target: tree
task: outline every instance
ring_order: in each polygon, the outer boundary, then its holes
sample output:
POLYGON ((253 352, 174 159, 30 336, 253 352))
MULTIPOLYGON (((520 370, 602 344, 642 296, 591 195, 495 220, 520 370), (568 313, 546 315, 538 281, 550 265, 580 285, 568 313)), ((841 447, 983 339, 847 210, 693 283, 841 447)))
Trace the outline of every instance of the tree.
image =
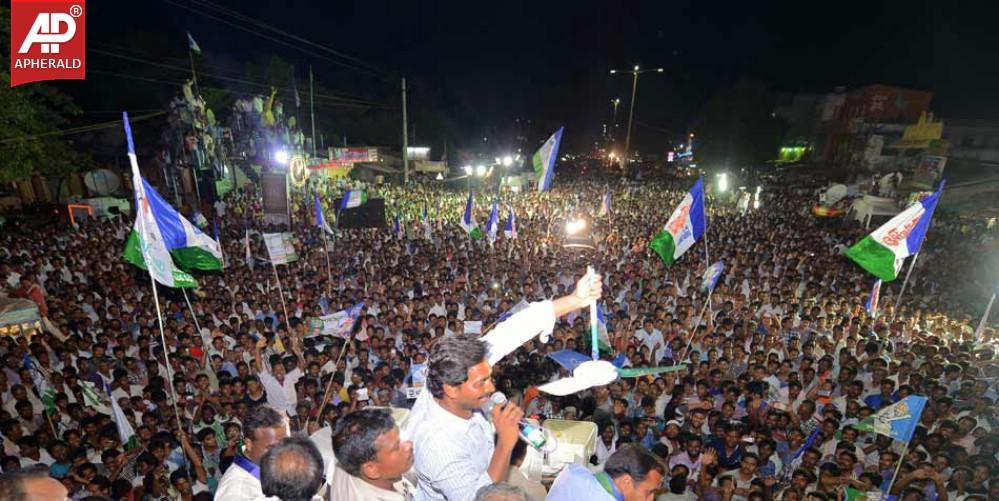
POLYGON ((782 119, 773 116, 773 98, 763 83, 752 80, 743 80, 719 92, 708 101, 696 120, 694 129, 697 135, 697 147, 694 154, 698 164, 709 169, 755 167, 775 158, 786 125, 782 119))
MULTIPOLYGON (((10 72, 5 68, 0 71, 0 128, 0 182, 7 182, 24 180, 36 172, 59 177, 90 166, 91 162, 88 155, 75 151, 71 142, 59 133, 59 128, 67 125, 68 117, 81 113, 70 98, 48 85, 39 83, 33 83, 10 88, 10 72)), ((9 39, 10 13, 8 8, 0 8, 0 38, 4 46, 1 50, 9 55, 9 39)))

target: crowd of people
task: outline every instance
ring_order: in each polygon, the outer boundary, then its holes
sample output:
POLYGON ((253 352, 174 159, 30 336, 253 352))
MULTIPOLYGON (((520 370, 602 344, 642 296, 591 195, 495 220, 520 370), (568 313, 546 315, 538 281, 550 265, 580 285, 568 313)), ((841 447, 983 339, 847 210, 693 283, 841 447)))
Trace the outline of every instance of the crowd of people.
MULTIPOLYGON (((279 267, 266 263, 260 196, 255 190, 233 192, 215 208, 226 265, 220 273, 196 273, 199 287, 186 293, 160 287, 161 332, 147 273, 121 259, 131 219, 90 220, 73 227, 9 222, 0 237, 0 277, 10 294, 34 298, 52 326, 31 337, 0 338, 0 427, 3 475, 21 470, 20 481, 56 479, 73 499, 250 499, 255 493, 238 489, 267 472, 311 464, 309 446, 295 438, 329 428, 349 459, 316 495, 337 500, 337 475, 361 478, 373 499, 434 499, 426 477, 402 478, 415 452, 383 416, 369 407, 412 408, 416 368, 425 367, 441 339, 475 337, 516 306, 571 295, 589 264, 600 273, 611 347, 604 358, 624 354, 626 368, 685 364, 685 370, 652 377, 627 378, 562 398, 539 392, 537 386, 569 374, 546 355, 569 348, 590 354, 586 310, 571 311, 557 319, 549 336, 529 341, 491 367, 491 381, 529 416, 596 422, 600 430, 595 456, 585 461, 621 499, 844 500, 848 487, 871 497, 890 493, 904 500, 999 500, 999 449, 994 326, 975 332, 982 305, 966 301, 968 283, 987 275, 967 241, 994 246, 996 228, 939 214, 898 310, 895 306, 901 283, 884 284, 876 315, 863 307, 874 279, 841 254, 866 232, 854 224, 815 219, 805 194, 785 185, 766 186, 760 207, 745 214, 727 200, 709 198, 707 236, 669 268, 648 246, 694 180, 653 177, 640 183, 557 180, 551 192, 500 193, 484 188, 476 196, 476 220, 484 227, 494 197, 516 214, 517 236, 475 241, 458 225, 468 194, 427 185, 371 188, 405 230, 336 228, 327 238, 315 224, 312 192, 292 197, 291 229, 300 259, 279 267), (930 398, 910 444, 857 429, 853 425, 911 394, 930 398), (361 304, 364 308, 348 338, 316 336, 316 318, 361 304), (569 217, 584 217, 592 231, 596 250, 587 253, 562 247, 569 217), (726 264, 720 283, 710 296, 698 287, 706 267, 719 260, 726 264), (123 443, 109 401, 113 398, 135 432, 134 443, 123 443), (610 194, 610 213, 598 215, 602 195, 610 194)), ((543 500, 548 485, 518 475, 524 444, 509 452, 508 486, 489 487, 483 496, 520 495, 543 500)), ((335 191, 322 190, 326 217, 336 220, 335 191)))

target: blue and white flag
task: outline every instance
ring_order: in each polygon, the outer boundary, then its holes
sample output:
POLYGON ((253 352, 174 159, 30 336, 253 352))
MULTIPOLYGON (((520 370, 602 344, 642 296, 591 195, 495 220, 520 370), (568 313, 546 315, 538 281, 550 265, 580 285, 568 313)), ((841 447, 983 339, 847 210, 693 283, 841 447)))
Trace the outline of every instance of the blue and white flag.
POLYGON ((319 228, 328 234, 332 235, 333 233, 325 218, 320 201, 318 195, 314 195, 315 218, 317 227, 319 228))
POLYGON ((509 213, 507 222, 503 232, 507 238, 517 239, 517 230, 516 219, 513 208, 512 209, 512 204, 508 204, 508 209, 509 213))
POLYGON ((498 202, 494 200, 486 229, 487 236, 490 244, 494 243, 497 237, 498 227, 498 202))
MULTIPOLYGON (((139 170, 127 113, 123 117, 134 190, 136 219, 123 254, 125 259, 137 267, 149 270, 152 278, 156 281, 169 287, 196 287, 197 283, 191 275, 176 267, 171 256, 167 238, 176 236, 177 231, 203 234, 158 196, 153 188, 143 179, 139 170)), ((221 261, 217 243, 204 235, 204 240, 212 242, 217 255, 217 269, 221 269, 221 261)))
POLYGON ((675 260, 679 259, 704 234, 707 222, 703 182, 703 178, 699 178, 688 194, 683 199, 673 212, 662 231, 655 236, 650 244, 650 248, 658 254, 666 266, 671 266, 675 260))
POLYGON ((710 266, 705 272, 702 278, 701 289, 707 292, 713 292, 724 270, 724 261, 718 261, 710 266))
POLYGON ((473 240, 481 240, 484 236, 478 226, 474 216, 473 206, 474 202, 473 194, 470 192, 468 196, 465 208, 460 223, 460 225, 473 240))
POLYGON ((880 279, 876 279, 869 296, 865 303, 865 309, 867 313, 873 317, 877 316, 882 280, 880 279))
POLYGON ((341 202, 340 209, 343 210, 357 207, 366 202, 368 197, 366 190, 347 190, 343 195, 341 202))
POLYGON ((853 425, 853 427, 861 431, 877 433, 906 443, 910 442, 921 417, 927 401, 927 397, 916 395, 910 395, 890 406, 883 408, 876 413, 853 425))
POLYGON ((782 481, 789 481, 792 476, 794 471, 799 467, 802 461, 803 453, 810 448, 815 442, 821 429, 821 426, 816 426, 806 440, 796 451, 789 460, 784 463, 780 476, 782 481))
POLYGON ((610 214, 611 210, 611 193, 606 193, 602 196, 600 209, 598 215, 600 217, 604 217, 610 214))
POLYGON ((603 349, 606 351, 612 351, 606 317, 605 303, 602 301, 597 304, 597 320, 598 340, 599 348, 603 349))
POLYGON ((393 228, 395 234, 396 234, 397 238, 402 239, 404 235, 400 219, 400 218, 397 214, 395 217, 393 228))
POLYGON ((319 319, 322 323, 321 334, 326 335, 332 335, 342 338, 349 338, 354 325, 361 315, 364 305, 363 301, 345 310, 338 311, 332 314, 319 317, 319 319))
POLYGON ((556 159, 564 127, 560 127, 541 147, 533 156, 532 160, 537 182, 537 188, 539 192, 547 191, 550 187, 551 183, 556 159))

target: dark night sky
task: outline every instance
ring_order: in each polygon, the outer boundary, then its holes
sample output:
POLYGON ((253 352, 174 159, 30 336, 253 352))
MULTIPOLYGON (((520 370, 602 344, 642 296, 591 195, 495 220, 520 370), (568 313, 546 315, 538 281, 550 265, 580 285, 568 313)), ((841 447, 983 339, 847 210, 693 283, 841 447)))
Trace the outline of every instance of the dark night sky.
MULTIPOLYGON (((489 127, 506 127, 516 117, 528 117, 546 124, 565 123, 569 144, 580 146, 595 135, 601 122, 610 119, 612 97, 623 98, 619 121, 623 122, 630 88, 630 77, 608 75, 609 68, 664 66, 665 73, 640 78, 636 130, 640 144, 653 147, 684 134, 699 108, 715 92, 741 78, 756 78, 781 91, 825 92, 837 85, 856 86, 873 82, 933 90, 933 109, 944 118, 999 118, 999 36, 994 28, 999 10, 980 1, 978 6, 953 6, 946 2, 712 2, 708 1, 610 2, 580 1, 575 2, 331 1, 217 1, 221 5, 377 66, 383 75, 356 72, 240 31, 162 0, 97 0, 88 3, 88 46, 128 45, 136 30, 176 38, 176 48, 159 56, 185 62, 184 31, 190 31, 206 53, 222 53, 237 59, 273 52, 303 67, 312 62, 319 79, 334 91, 350 96, 356 88, 381 89, 382 102, 397 106, 397 78, 404 75, 415 81, 414 101, 421 99, 420 90, 437 93, 462 113, 456 119, 471 136, 489 127)), ((129 65, 91 54, 87 66, 129 72, 129 65)), ((169 0, 209 13, 202 0, 169 0)), ((110 77, 91 74, 85 86, 99 86, 110 77)))

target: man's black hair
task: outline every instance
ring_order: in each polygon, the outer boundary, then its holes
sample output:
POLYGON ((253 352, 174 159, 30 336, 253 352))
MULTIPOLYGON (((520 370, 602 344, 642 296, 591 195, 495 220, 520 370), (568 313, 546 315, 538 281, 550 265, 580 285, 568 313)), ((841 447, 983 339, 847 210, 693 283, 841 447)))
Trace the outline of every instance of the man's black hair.
POLYGON ((269 406, 265 405, 259 405, 249 410, 243 421, 242 428, 244 438, 252 440, 255 439, 255 433, 257 429, 264 428, 273 428, 285 425, 285 419, 283 414, 269 406))
POLYGON ((270 449, 261 460, 260 475, 262 491, 267 496, 273 496, 285 501, 310 501, 319 491, 324 481, 324 466, 321 454, 315 444, 305 435, 294 435, 284 439, 270 449))
POLYGON ((619 447, 608 459, 603 469, 613 480, 627 474, 634 483, 641 483, 652 470, 658 471, 664 478, 666 474, 666 468, 662 460, 640 445, 634 444, 626 444, 619 447))
POLYGON ((390 412, 385 409, 362 409, 346 415, 337 421, 332 433, 332 447, 339 467, 349 474, 360 478, 362 465, 375 459, 378 451, 375 446, 375 442, 379 436, 392 430, 395 426, 390 412))
POLYGON ((444 385, 459 386, 467 381, 469 369, 485 360, 487 352, 486 344, 479 339, 463 336, 455 336, 441 340, 435 345, 431 353, 428 363, 427 387, 435 398, 442 398, 444 394, 444 385))

